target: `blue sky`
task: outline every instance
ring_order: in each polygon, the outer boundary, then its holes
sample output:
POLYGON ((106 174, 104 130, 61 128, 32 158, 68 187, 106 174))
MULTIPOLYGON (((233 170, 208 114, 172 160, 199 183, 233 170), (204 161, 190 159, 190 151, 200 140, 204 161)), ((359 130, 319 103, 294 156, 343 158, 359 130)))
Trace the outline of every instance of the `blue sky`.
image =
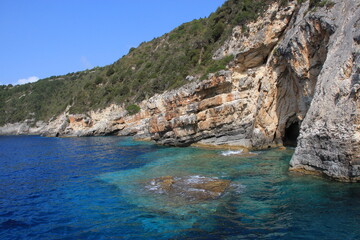
POLYGON ((141 42, 150 40, 172 30, 182 23, 207 16, 223 4, 226 0, 70 0, 0 0, 0 84, 12 84, 23 83, 55 75, 60 75, 87 69, 97 66, 103 66, 114 62, 128 52, 129 48, 138 46, 141 42))

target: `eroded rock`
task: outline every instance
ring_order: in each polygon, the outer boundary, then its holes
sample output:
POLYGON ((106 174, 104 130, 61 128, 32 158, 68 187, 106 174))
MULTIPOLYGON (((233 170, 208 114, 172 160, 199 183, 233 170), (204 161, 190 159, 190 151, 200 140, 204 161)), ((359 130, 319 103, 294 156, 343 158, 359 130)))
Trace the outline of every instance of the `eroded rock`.
MULTIPOLYGON (((247 32, 240 26, 235 27, 231 36, 213 55, 214 60, 231 55, 235 57, 226 70, 209 75, 208 79, 202 81, 195 79, 180 88, 155 95, 139 104, 141 111, 135 115, 129 116, 123 107, 114 105, 104 109, 81 116, 71 116, 67 112, 51 120, 45 127, 43 123, 34 128, 28 122, 11 125, 0 128, 0 134, 41 132, 51 136, 79 136, 115 134, 120 135, 133 135, 138 138, 154 140, 158 144, 177 146, 187 146, 195 143, 240 148, 261 149, 286 145, 297 147, 291 162, 291 169, 296 171, 319 172, 332 178, 344 181, 360 181, 360 68, 360 4, 352 0, 333 0, 332 7, 319 6, 310 10, 308 0, 301 4, 289 0, 287 6, 281 6, 277 3, 272 4, 263 15, 246 26, 247 32)), ((171 188, 176 185, 168 179, 164 182, 171 188)))

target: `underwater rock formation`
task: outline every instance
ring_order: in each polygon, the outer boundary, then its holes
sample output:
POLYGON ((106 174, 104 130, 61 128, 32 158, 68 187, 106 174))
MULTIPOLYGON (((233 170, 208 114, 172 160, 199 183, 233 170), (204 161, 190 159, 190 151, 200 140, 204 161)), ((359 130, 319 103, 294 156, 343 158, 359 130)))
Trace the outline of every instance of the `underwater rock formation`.
POLYGON ((213 58, 218 59, 233 55, 234 59, 225 70, 212 74, 206 80, 194 80, 177 89, 158 94, 140 103, 141 112, 130 116, 123 107, 114 105, 102 110, 89 112, 85 115, 72 116, 66 112, 54 120, 46 124, 38 124, 34 129, 24 123, 17 125, 10 125, 0 128, 0 134, 40 134, 55 136, 131 135, 139 139, 150 139, 159 144, 175 146, 188 146, 195 143, 204 145, 253 149, 261 149, 279 146, 296 146, 295 153, 290 163, 292 171, 317 172, 341 181, 360 181, 360 120, 359 116, 360 62, 360 4, 353 0, 334 0, 326 4, 320 4, 315 7, 309 6, 309 1, 299 5, 296 1, 289 1, 285 7, 274 2, 262 16, 255 21, 247 24, 245 30, 240 26, 235 27, 229 39, 214 53, 213 58))
POLYGON ((215 199, 220 197, 226 190, 230 185, 230 181, 221 179, 201 176, 189 176, 181 177, 166 176, 153 179, 147 184, 146 189, 157 194, 165 194, 172 198, 180 198, 187 201, 192 202, 196 202, 215 199))

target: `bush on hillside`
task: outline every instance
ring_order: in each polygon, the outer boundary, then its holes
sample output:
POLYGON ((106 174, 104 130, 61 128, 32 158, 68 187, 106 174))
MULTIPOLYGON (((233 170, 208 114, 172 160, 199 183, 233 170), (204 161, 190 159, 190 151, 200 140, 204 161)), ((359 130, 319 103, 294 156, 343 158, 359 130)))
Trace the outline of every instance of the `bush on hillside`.
POLYGON ((130 104, 132 105, 129 105, 126 107, 126 111, 127 109, 129 115, 133 115, 139 112, 140 111, 140 107, 139 106, 135 104, 130 104))

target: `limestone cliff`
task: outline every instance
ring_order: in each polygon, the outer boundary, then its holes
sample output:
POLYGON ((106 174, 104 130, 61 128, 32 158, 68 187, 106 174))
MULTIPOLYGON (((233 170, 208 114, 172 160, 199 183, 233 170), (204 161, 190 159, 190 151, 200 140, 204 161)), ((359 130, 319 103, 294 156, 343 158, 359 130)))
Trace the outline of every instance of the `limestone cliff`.
MULTIPOLYGON (((360 181, 360 152, 359 111, 360 65, 360 1, 339 1, 331 8, 309 14, 299 21, 300 26, 316 28, 321 33, 318 38, 322 40, 324 54, 322 54, 322 67, 315 81, 314 95, 308 112, 302 123, 298 145, 290 164, 292 170, 306 170, 319 172, 336 179, 346 181, 360 181)), ((301 28, 294 27, 290 34, 301 37, 301 28)), ((315 64, 310 60, 309 65, 315 64)), ((292 42, 290 37, 288 45, 292 42)))
POLYGON ((222 47, 214 53, 213 58, 220 59, 230 55, 234 55, 234 60, 228 65, 228 69, 212 74, 205 80, 195 80, 178 89, 156 95, 140 103, 141 111, 134 115, 128 115, 123 107, 114 105, 103 110, 80 115, 70 115, 66 112, 53 121, 46 124, 40 123, 32 128, 25 124, 7 126, 0 129, 1 134, 22 133, 39 133, 52 136, 84 136, 113 134, 118 135, 134 135, 138 138, 153 140, 160 144, 178 146, 187 146, 195 143, 205 145, 254 149, 261 149, 279 146, 297 146, 290 164, 292 170, 307 172, 317 172, 341 181, 360 181, 360 119, 358 115, 360 79, 360 3, 354 0, 337 0, 313 7, 307 2, 300 4, 292 0, 284 7, 274 2, 257 21, 247 24, 246 28, 238 26, 234 28, 232 34, 222 47))

